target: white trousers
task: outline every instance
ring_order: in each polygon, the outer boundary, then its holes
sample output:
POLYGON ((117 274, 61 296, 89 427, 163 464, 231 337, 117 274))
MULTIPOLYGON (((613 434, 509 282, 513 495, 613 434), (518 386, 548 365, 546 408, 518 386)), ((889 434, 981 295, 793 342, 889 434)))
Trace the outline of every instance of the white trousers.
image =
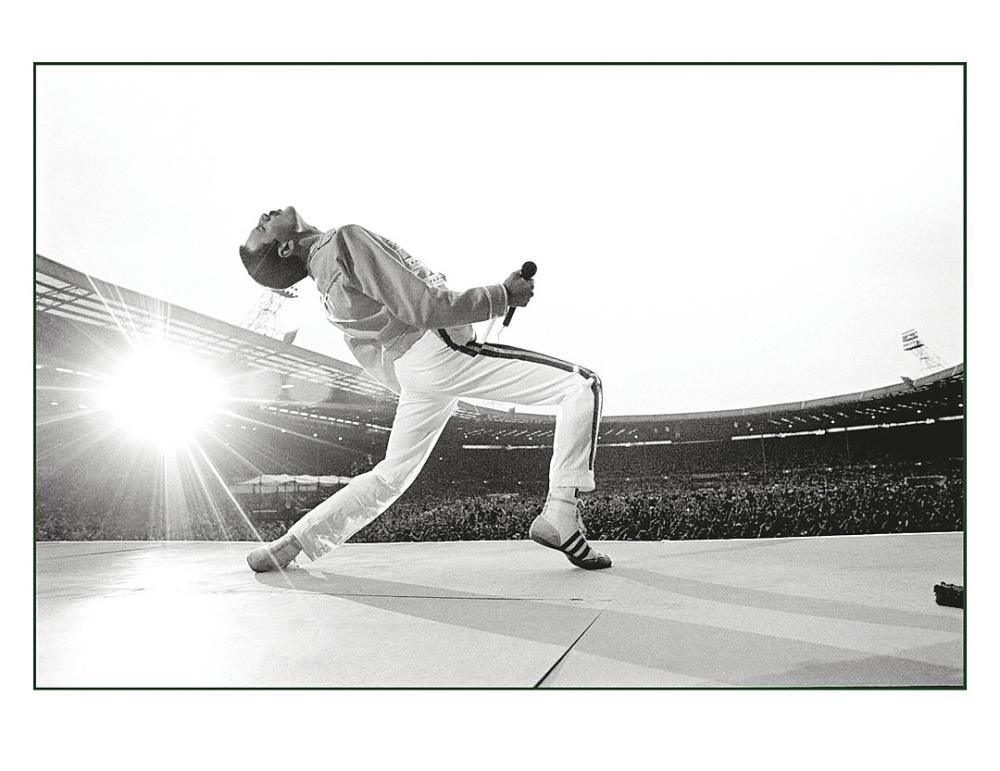
POLYGON ((472 397, 531 406, 558 405, 549 481, 550 487, 564 486, 586 491, 594 490, 594 460, 603 401, 600 379, 588 369, 530 351, 496 344, 456 343, 444 331, 430 330, 394 364, 401 391, 384 459, 368 472, 353 478, 350 483, 303 516, 289 531, 302 543, 304 553, 313 560, 340 544, 385 511, 412 484, 429 457, 460 397, 472 397))

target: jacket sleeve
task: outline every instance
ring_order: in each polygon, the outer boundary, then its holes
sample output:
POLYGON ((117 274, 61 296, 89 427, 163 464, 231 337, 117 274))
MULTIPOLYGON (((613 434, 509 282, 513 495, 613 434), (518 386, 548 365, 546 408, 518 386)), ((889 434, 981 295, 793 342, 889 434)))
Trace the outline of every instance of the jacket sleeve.
POLYGON ((341 240, 339 254, 345 273, 365 295, 383 304, 391 314, 412 326, 425 329, 449 327, 479 322, 504 314, 507 309, 507 291, 502 284, 473 288, 463 291, 454 291, 441 287, 432 287, 406 267, 399 256, 391 251, 390 247, 361 226, 349 225, 339 228, 337 237, 341 240))

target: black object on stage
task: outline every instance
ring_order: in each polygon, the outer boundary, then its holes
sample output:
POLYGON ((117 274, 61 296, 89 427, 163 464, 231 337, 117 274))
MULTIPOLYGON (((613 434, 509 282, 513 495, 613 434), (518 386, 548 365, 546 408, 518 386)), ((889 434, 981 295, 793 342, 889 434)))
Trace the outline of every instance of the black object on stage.
POLYGON ((935 601, 939 605, 964 609, 964 587, 962 586, 945 583, 940 583, 934 586, 935 601))

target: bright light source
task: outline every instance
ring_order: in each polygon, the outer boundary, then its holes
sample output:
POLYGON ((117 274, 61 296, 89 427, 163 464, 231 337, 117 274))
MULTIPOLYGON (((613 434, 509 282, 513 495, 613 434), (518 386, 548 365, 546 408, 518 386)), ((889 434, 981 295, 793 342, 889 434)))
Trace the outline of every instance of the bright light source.
POLYGON ((118 424, 136 438, 157 443, 165 447, 176 447, 187 443, 218 409, 224 397, 220 381, 202 362, 163 345, 155 345, 135 352, 109 380, 107 386, 100 395, 101 408, 111 413, 118 424))

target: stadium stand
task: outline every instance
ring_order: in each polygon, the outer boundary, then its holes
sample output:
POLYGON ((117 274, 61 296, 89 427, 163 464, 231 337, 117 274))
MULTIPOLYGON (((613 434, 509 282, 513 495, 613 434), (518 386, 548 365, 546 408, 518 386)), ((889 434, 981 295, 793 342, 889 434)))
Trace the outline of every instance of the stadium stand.
MULTIPOLYGON (((36 263, 36 537, 41 540, 273 538, 318 500, 316 491, 234 497, 228 487, 261 474, 352 476, 369 468, 383 454, 396 400, 352 365, 98 280, 39 256, 36 263), (131 341, 157 334, 168 319, 172 343, 208 358, 236 389, 236 399, 210 421, 196 445, 168 462, 156 449, 126 445, 88 399, 110 360, 127 350, 131 341)), ((965 379, 962 364, 919 379, 830 398, 743 409, 666 415, 605 416, 597 456, 598 490, 584 499, 590 535, 599 539, 717 538, 956 530, 963 528, 965 379)), ((446 430, 422 477, 388 513, 354 537, 359 541, 521 539, 542 502, 554 419, 463 404, 446 430)))

